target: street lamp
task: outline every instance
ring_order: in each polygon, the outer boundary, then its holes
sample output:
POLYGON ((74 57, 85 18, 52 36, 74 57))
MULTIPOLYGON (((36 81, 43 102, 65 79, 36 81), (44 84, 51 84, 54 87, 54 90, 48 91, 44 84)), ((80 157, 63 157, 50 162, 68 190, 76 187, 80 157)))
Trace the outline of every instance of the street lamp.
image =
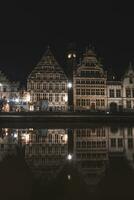
POLYGON ((69 89, 72 88, 72 83, 70 82, 68 82, 67 86, 69 89))
POLYGON ((70 154, 68 154, 67 158, 68 160, 72 160, 72 155, 70 154))

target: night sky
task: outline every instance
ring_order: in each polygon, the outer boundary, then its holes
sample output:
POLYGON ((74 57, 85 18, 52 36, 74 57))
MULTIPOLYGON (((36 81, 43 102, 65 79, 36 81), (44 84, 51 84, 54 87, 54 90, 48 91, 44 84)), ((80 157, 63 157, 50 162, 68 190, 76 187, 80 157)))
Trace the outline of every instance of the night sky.
POLYGON ((98 56, 102 58, 102 62, 105 69, 113 68, 118 74, 122 74, 131 60, 134 64, 134 9, 132 4, 128 1, 124 3, 120 1, 104 1, 102 0, 98 1, 92 0, 87 2, 83 0, 78 3, 77 1, 45 1, 47 0, 41 1, 37 0, 36 3, 29 1, 4 1, 0 6, 0 68, 7 76, 11 80, 19 80, 24 84, 28 75, 37 63, 44 52, 48 44, 50 45, 52 50, 59 62, 64 60, 66 48, 70 42, 74 42, 80 50, 84 49, 90 42, 95 48, 98 56))

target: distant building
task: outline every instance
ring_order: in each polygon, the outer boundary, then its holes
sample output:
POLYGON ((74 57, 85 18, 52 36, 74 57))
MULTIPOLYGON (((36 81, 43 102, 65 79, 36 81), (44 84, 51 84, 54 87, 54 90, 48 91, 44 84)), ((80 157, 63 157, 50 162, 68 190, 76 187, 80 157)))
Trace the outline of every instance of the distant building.
POLYGON ((131 64, 130 64, 127 70, 122 79, 122 80, 119 81, 115 80, 111 81, 107 81, 107 100, 108 98, 107 108, 105 109, 116 111, 134 111, 134 71, 131 64))
POLYGON ((68 81, 66 76, 63 70, 57 62, 49 48, 48 48, 43 56, 40 61, 34 69, 29 76, 27 80, 27 90, 30 94, 30 101, 32 105, 33 103, 35 111, 36 110, 49 111, 65 111, 67 110, 68 102, 68 90, 67 85, 68 81))
POLYGON ((12 109, 12 106, 16 100, 19 96, 19 82, 13 82, 9 81, 5 75, 0 70, 0 110, 6 111, 10 111, 8 110, 12 109))

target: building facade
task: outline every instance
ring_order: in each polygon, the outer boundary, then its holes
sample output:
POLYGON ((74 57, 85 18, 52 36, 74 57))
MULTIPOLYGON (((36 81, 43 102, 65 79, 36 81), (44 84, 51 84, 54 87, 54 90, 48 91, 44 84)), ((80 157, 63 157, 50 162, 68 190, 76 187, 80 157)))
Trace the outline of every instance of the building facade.
POLYGON ((101 64, 100 63, 97 59, 96 55, 92 50, 88 49, 85 50, 87 51, 83 54, 83 58, 82 60, 78 65, 75 71, 74 70, 73 84, 73 88, 74 106, 74 110, 105 110, 107 104, 106 85, 107 75, 104 71, 101 64))
POLYGON ((13 107, 16 101, 16 100, 19 96, 19 82, 13 82, 9 81, 7 77, 5 76, 3 72, 0 71, 0 110, 3 111, 8 111, 12 110, 13 107))
POLYGON ((107 106, 106 110, 121 111, 134 111, 134 71, 131 64, 130 64, 126 72, 122 78, 122 80, 118 81, 107 81, 107 100, 108 98, 107 106))
POLYGON ((43 56, 40 61, 34 69, 29 76, 27 80, 27 90, 30 94, 30 101, 32 105, 33 103, 35 111, 36 110, 53 111, 63 111, 67 110, 68 94, 68 90, 67 85, 68 81, 66 76, 63 70, 57 62, 49 48, 48 48, 44 55, 43 56))
POLYGON ((134 111, 134 71, 131 64, 130 65, 121 80, 115 80, 114 76, 112 80, 108 80, 107 73, 103 69, 101 64, 98 60, 93 50, 89 49, 88 48, 84 54, 83 53, 83 58, 81 62, 79 63, 74 71, 73 80, 73 99, 74 111, 80 111, 84 110, 97 111, 134 111))

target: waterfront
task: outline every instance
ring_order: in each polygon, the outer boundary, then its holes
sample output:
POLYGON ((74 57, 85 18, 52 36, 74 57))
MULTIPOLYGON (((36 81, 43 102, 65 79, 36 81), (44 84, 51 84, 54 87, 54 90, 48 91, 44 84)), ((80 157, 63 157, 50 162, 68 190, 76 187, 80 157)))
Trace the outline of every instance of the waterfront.
POLYGON ((0 115, 0 121, 3 125, 4 122, 6 124, 8 122, 13 123, 33 123, 33 124, 38 122, 41 123, 51 123, 53 126, 53 123, 57 123, 61 124, 61 122, 64 123, 71 123, 69 124, 76 123, 96 123, 94 124, 101 123, 132 123, 133 125, 134 121, 134 113, 132 112, 115 112, 111 113, 107 112, 6 112, 1 112, 0 115))
POLYGON ((58 127, 54 124, 42 124, 34 123, 34 129, 31 125, 23 124, 10 124, 8 128, 8 122, 7 125, 0 128, 0 178, 1 176, 0 191, 2 200, 7 199, 21 199, 25 200, 48 199, 80 199, 93 199, 97 200, 104 199, 126 199, 134 197, 133 189, 134 179, 134 126, 129 124, 122 125, 120 124, 111 125, 103 124, 87 124, 81 123, 80 125, 74 124, 70 126, 65 123, 58 127))

